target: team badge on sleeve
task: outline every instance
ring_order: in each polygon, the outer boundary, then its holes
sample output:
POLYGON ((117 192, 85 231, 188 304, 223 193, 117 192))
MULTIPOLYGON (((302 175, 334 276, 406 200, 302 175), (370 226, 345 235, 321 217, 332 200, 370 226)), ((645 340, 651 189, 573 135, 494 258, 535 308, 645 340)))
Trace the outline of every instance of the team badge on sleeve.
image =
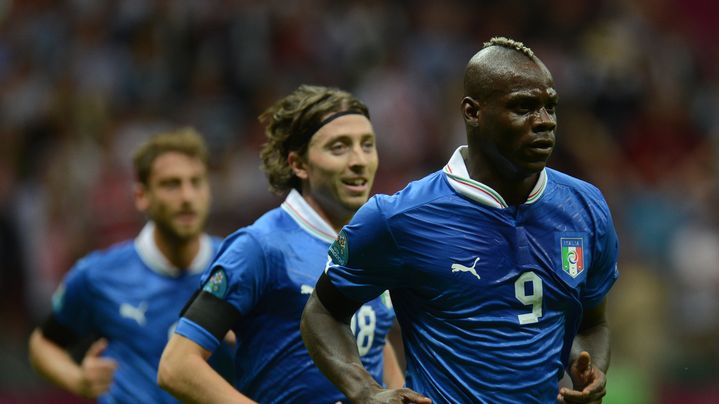
POLYGON ((224 269, 220 268, 216 268, 213 272, 203 287, 203 291, 210 293, 217 297, 222 299, 226 296, 228 288, 228 281, 224 269))
POLYGON ((335 264, 340 265, 346 265, 348 260, 348 243, 347 239, 346 234, 343 229, 339 233, 337 238, 330 247, 329 254, 335 264))
POLYGON ((61 283, 53 294, 52 297, 52 306, 54 311, 60 311, 62 308, 65 292, 65 284, 61 283))
POLYGON ((573 278, 577 277, 584 269, 583 238, 561 238, 560 241, 561 245, 562 267, 563 271, 570 275, 573 278))
POLYGON ((386 290, 380 295, 382 303, 388 308, 391 309, 393 308, 392 300, 391 302, 390 294, 388 290, 386 290))

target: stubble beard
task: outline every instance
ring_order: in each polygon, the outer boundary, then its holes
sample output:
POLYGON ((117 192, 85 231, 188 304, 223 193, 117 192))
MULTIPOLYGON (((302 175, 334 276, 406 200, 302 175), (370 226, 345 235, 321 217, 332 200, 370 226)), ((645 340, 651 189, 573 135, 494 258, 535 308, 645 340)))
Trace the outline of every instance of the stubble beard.
POLYGON ((199 219, 197 223, 191 227, 187 227, 174 223, 171 219, 167 220, 162 219, 160 220, 155 220, 156 227, 166 239, 172 243, 181 244, 189 242, 196 238, 201 234, 207 219, 204 217, 199 219))

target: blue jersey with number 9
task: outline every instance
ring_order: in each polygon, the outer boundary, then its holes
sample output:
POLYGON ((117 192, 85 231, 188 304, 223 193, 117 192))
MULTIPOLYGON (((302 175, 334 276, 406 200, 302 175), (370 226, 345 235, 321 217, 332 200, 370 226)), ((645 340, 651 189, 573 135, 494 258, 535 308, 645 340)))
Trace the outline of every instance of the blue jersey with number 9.
POLYGON ((460 148, 444 169, 409 185, 394 196, 375 196, 361 208, 330 249, 332 262, 326 271, 332 283, 347 297, 357 301, 367 301, 389 289, 402 332, 407 356, 407 386, 439 402, 470 402, 507 403, 556 402, 558 379, 562 374, 584 310, 600 303, 617 278, 617 239, 608 208, 599 191, 591 185, 548 168, 541 172, 538 182, 525 204, 509 207, 493 189, 469 178, 460 148))

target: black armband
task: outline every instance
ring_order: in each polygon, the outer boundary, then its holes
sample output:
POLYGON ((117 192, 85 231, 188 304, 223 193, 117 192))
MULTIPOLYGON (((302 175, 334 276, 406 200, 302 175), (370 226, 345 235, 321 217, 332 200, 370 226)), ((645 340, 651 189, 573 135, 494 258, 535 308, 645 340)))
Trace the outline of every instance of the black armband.
POLYGON ((67 348, 79 342, 81 338, 76 333, 66 326, 57 321, 54 315, 50 314, 46 320, 39 327, 44 337, 62 348, 67 348))
POLYGON ((185 313, 189 308, 198 296, 202 291, 202 289, 198 288, 190 297, 187 301, 184 306, 181 310, 179 314, 180 317, 184 317, 185 313))
POLYGON ((200 291, 196 298, 184 309, 182 316, 204 328, 219 340, 222 341, 228 331, 240 316, 239 311, 229 303, 221 299, 206 291, 200 291))
POLYGON ((327 311, 338 321, 342 322, 349 325, 353 314, 361 307, 363 303, 355 301, 344 296, 332 283, 326 273, 322 273, 315 287, 315 292, 318 298, 327 311))

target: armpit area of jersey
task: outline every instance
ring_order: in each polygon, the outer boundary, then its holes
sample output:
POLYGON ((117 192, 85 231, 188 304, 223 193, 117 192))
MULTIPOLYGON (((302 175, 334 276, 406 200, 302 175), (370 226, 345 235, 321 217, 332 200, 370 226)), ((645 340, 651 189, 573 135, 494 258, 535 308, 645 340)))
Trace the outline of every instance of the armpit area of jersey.
POLYGON ((315 288, 315 292, 320 301, 332 316, 337 320, 349 325, 353 314, 362 306, 362 302, 357 302, 346 297, 334 286, 326 274, 322 273, 315 288))
POLYGON ((188 319, 207 330, 221 342, 227 332, 241 314, 229 303, 221 299, 206 291, 202 291, 186 309, 183 316, 188 319))
POLYGON ((77 334, 67 327, 58 322, 54 315, 50 314, 48 317, 40 327, 40 329, 44 337, 63 348, 69 347, 79 342, 80 338, 77 334))

